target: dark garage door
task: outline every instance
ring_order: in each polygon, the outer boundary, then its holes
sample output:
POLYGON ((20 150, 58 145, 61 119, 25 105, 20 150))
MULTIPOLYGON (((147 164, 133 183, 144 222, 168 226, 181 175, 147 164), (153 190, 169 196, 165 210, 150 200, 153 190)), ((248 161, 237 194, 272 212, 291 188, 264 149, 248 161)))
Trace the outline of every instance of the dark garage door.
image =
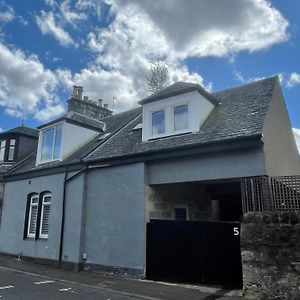
POLYGON ((238 222, 217 222, 185 221, 151 220, 147 225, 147 242, 146 275, 147 279, 180 282, 218 284, 225 286, 238 287, 242 287, 242 274, 240 248, 240 226, 238 222))

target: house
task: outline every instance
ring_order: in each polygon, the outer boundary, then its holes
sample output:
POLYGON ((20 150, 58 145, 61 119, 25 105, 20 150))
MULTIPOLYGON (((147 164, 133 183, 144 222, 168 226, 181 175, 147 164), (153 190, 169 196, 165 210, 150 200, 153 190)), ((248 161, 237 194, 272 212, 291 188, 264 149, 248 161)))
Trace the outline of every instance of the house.
POLYGON ((38 130, 25 126, 19 126, 10 130, 0 133, 0 218, 1 220, 2 205, 4 189, 3 175, 17 163, 21 161, 26 158, 33 153, 37 149, 38 137, 38 130))
MULTIPOLYGON (((147 225, 155 220, 169 220, 168 226, 176 224, 171 220, 194 221, 201 221, 238 222, 242 214, 240 179, 258 176, 278 176, 300 174, 300 162, 278 77, 273 77, 210 94, 197 84, 178 82, 140 101, 140 107, 114 115, 101 100, 96 103, 83 96, 82 87, 74 87, 73 94, 68 103, 68 114, 40 127, 38 150, 35 154, 20 163, 5 176, 5 193, 0 232, 0 252, 26 257, 72 269, 98 270, 144 277, 146 267, 155 259, 145 246, 149 244, 147 225)), ((213 247, 219 251, 225 251, 227 243, 222 247, 213 247)), ((234 226, 234 235, 238 234, 239 228, 234 226)), ((227 223, 215 230, 223 230, 227 223)), ((163 242, 155 246, 162 249, 163 242)))

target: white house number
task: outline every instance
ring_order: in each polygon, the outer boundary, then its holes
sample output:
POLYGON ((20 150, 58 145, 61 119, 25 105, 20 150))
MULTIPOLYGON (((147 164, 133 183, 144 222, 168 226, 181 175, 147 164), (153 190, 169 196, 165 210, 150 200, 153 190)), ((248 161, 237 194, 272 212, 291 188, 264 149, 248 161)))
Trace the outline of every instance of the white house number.
POLYGON ((235 237, 236 236, 240 235, 239 234, 239 228, 238 227, 234 227, 233 229, 235 237))

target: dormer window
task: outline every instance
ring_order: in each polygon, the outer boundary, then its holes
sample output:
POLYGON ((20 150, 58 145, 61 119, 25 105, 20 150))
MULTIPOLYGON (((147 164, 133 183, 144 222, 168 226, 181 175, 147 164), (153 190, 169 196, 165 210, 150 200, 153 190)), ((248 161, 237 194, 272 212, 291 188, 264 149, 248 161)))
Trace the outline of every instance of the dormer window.
POLYGON ((156 136, 161 135, 165 133, 165 111, 163 110, 158 110, 160 111, 152 112, 152 136, 156 136))
POLYGON ((171 136, 198 132, 213 110, 218 104, 214 97, 197 84, 180 82, 177 82, 172 85, 161 90, 156 93, 145 98, 138 102, 143 106, 143 112, 142 141, 148 141, 154 139, 167 137, 171 136))
POLYGON ((15 155, 16 139, 14 138, 9 138, 5 140, 2 140, 0 143, 0 162, 5 161, 14 161, 15 155))
POLYGON ((188 108, 188 105, 181 105, 174 108, 174 131, 176 132, 180 132, 185 131, 189 129, 188 108))
POLYGON ((43 130, 42 135, 42 146, 41 151, 40 162, 46 162, 54 160, 58 160, 61 159, 61 153, 62 131, 62 124, 58 124, 60 125, 53 126, 43 130))

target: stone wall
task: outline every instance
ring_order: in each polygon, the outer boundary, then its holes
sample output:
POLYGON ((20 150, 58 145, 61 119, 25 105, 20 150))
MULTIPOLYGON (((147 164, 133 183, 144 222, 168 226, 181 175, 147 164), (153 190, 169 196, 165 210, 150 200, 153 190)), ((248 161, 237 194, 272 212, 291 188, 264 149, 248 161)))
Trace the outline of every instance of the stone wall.
POLYGON ((175 207, 186 206, 188 210, 188 220, 208 220, 212 218, 212 207, 210 195, 206 193, 206 186, 196 183, 179 183, 177 184, 170 184, 151 186, 146 186, 145 190, 146 200, 146 223, 151 219, 164 219, 175 220, 175 207))
POLYGON ((245 297, 247 299, 300 299, 300 213, 249 213, 244 216, 241 226, 241 247, 243 271, 243 281, 245 297))

